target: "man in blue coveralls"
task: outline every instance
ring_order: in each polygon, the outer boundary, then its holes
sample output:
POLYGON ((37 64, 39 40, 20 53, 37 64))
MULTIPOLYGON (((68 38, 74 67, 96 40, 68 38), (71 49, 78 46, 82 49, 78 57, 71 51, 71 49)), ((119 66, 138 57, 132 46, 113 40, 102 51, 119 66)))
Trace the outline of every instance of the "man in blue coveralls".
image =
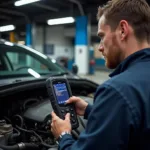
POLYGON ((110 76, 111 78, 103 84, 99 86, 95 94, 93 107, 78 97, 71 97, 66 103, 75 103, 76 110, 78 115, 84 116, 84 118, 88 119, 87 125, 85 131, 81 133, 77 141, 72 138, 71 134, 70 115, 66 114, 65 120, 61 120, 53 111, 52 118, 51 130, 56 138, 59 138, 59 149, 62 150, 150 150, 150 8, 145 0, 111 0, 105 5, 98 10, 98 35, 101 40, 99 47, 99 51, 104 55, 107 67, 115 70, 110 76))

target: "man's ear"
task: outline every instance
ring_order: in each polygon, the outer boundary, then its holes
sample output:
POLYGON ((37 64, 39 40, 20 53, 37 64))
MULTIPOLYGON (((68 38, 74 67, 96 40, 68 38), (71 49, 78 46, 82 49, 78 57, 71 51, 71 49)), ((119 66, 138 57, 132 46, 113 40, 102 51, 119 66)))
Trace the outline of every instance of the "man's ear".
POLYGON ((121 20, 119 24, 119 32, 121 41, 125 40, 127 37, 129 33, 129 25, 127 21, 123 20, 121 20))

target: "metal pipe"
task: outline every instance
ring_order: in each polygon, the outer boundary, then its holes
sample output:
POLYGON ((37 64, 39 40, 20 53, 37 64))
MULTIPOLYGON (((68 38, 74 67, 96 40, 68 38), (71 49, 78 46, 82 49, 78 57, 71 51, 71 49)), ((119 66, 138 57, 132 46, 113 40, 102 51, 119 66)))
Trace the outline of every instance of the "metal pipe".
POLYGON ((10 4, 14 3, 14 0, 10 0, 9 2, 5 2, 0 4, 0 6, 6 6, 10 4))
POLYGON ((80 12, 83 17, 85 14, 83 8, 81 4, 78 0, 68 0, 71 2, 77 4, 80 12))
POLYGON ((37 3, 33 3, 32 5, 45 9, 52 11, 58 12, 59 10, 56 8, 52 7, 42 4, 37 3))
POLYGON ((7 13, 7 14, 11 14, 19 16, 21 16, 25 17, 26 21, 29 22, 30 22, 30 20, 28 16, 23 13, 16 11, 4 8, 0 8, 0 12, 7 13))
POLYGON ((13 19, 12 18, 5 15, 1 15, 0 13, 0 19, 9 20, 13 19))
MULTIPOLYGON (((53 7, 42 4, 38 3, 34 3, 30 4, 32 5, 45 9, 56 12, 60 11, 58 9, 53 7)), ((6 6, 10 4, 14 3, 14 0, 12 0, 12 1, 0 4, 2 5, 0 6, 6 6)))

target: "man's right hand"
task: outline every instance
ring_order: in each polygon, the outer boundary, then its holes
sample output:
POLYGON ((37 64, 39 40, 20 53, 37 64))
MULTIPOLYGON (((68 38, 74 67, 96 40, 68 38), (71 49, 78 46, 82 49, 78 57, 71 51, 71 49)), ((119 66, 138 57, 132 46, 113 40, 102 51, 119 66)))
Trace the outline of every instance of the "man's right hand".
POLYGON ((66 104, 73 103, 75 104, 75 107, 77 115, 84 116, 85 110, 88 104, 87 102, 86 102, 82 99, 78 97, 72 96, 74 97, 70 97, 70 99, 66 101, 66 104))

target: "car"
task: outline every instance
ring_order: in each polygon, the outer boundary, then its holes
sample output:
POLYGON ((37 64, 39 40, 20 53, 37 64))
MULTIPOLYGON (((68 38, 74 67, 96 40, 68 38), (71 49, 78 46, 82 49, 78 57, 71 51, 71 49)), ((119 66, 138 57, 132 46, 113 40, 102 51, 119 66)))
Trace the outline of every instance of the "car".
MULTIPOLYGON (((0 149, 5 150, 10 149, 19 150, 23 149, 27 150, 31 149, 44 150, 57 150, 58 148, 57 141, 53 136, 50 129, 51 117, 52 108, 50 103, 50 99, 47 92, 46 86, 46 82, 47 78, 52 77, 65 77, 69 82, 71 89, 73 95, 80 97, 92 105, 93 101, 94 94, 98 86, 98 84, 94 82, 87 79, 81 78, 79 76, 75 75, 52 60, 43 54, 36 51, 28 47, 19 45, 4 41, 1 41, 0 48, 0 113, 0 149)), ((72 134, 74 139, 76 140, 81 132, 83 131, 86 125, 86 120, 82 117, 78 116, 79 126, 76 130, 72 130, 72 134)))
POLYGON ((15 44, 4 40, 0 40, 0 80, 2 79, 11 77, 12 78, 16 78, 16 82, 17 81, 24 79, 35 78, 40 78, 44 76, 57 75, 65 75, 69 77, 71 77, 78 78, 77 73, 77 69, 78 69, 76 65, 73 65, 73 72, 70 71, 64 67, 58 64, 55 59, 51 59, 45 55, 29 47, 22 45, 15 44), (18 78, 19 75, 19 80, 18 78))

